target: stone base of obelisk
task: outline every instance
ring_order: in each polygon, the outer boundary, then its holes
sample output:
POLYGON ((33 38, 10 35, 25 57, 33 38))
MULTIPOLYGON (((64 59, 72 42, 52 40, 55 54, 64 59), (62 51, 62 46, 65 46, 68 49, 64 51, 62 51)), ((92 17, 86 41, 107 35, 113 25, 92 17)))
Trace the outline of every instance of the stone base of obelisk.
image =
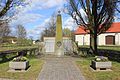
POLYGON ((64 55, 64 51, 60 50, 57 50, 55 53, 56 56, 59 57, 63 57, 64 55))

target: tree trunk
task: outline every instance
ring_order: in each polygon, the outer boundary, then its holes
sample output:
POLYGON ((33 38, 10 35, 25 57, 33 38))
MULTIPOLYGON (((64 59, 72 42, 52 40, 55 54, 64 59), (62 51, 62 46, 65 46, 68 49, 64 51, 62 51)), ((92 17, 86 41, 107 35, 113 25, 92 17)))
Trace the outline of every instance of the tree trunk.
POLYGON ((90 34, 90 52, 93 54, 98 55, 97 48, 97 34, 90 34))

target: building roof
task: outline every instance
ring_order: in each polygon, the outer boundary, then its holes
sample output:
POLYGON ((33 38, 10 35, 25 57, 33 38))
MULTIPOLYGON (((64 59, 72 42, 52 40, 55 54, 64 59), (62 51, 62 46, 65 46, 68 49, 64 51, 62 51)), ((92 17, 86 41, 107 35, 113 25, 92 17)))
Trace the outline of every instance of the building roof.
MULTIPOLYGON (((110 28, 105 32, 107 33, 115 33, 120 32, 120 22, 114 22, 116 23, 112 23, 110 28)), ((81 26, 78 28, 77 29, 75 32, 76 36, 78 34, 87 34, 88 30, 87 32, 84 27, 81 26)))
POLYGON ((77 28, 77 31, 76 29, 75 34, 87 34, 87 32, 86 32, 84 27, 83 26, 79 26, 81 27, 77 28))
POLYGON ((117 23, 113 23, 111 26, 106 32, 116 32, 114 33, 120 32, 120 22, 115 22, 117 23))

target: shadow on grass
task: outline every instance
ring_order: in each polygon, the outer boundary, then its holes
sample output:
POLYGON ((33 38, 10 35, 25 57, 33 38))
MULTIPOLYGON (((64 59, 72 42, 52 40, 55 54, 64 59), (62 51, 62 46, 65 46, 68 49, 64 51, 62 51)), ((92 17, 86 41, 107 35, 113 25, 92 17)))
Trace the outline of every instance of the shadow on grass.
POLYGON ((0 57, 2 58, 4 59, 2 59, 0 60, 0 64, 5 63, 9 61, 13 60, 13 58, 18 57, 18 55, 10 58, 6 58, 0 57))
MULTIPOLYGON (((100 56, 103 56, 108 57, 109 60, 120 62, 120 51, 113 50, 103 49, 98 49, 98 52, 100 56)), ((81 56, 85 57, 94 56, 96 56, 90 53, 89 52, 89 48, 79 48, 81 56)))

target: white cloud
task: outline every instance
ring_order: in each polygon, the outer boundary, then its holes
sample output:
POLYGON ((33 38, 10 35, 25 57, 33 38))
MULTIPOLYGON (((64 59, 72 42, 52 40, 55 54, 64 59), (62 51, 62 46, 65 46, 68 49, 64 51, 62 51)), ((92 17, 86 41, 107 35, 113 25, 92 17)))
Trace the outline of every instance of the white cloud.
POLYGON ((18 13, 19 14, 15 15, 15 18, 17 19, 13 20, 12 24, 16 24, 16 23, 20 22, 24 24, 30 22, 32 22, 34 20, 35 21, 42 16, 42 15, 34 13, 34 11, 40 10, 44 9, 42 10, 54 7, 57 7, 55 6, 60 7, 62 5, 64 5, 62 4, 66 1, 64 0, 26 0, 26 3, 30 3, 24 7, 22 6, 17 7, 18 11, 18 13), (28 12, 32 12, 32 14, 30 13, 28 12))
POLYGON ((43 23, 40 24, 33 27, 33 29, 29 29, 28 32, 28 34, 36 35, 40 35, 40 34, 44 29, 45 31, 46 25, 45 27, 46 23, 51 19, 49 18, 48 18, 44 20, 43 23))
POLYGON ((118 14, 117 16, 114 16, 114 21, 116 22, 120 22, 120 18, 118 14))
POLYGON ((63 3, 67 0, 27 0, 25 1, 29 2, 29 4, 27 8, 27 9, 31 10, 30 9, 32 10, 33 9, 46 9, 53 8, 54 7, 63 5, 63 3))
POLYGON ((9 24, 14 25, 23 24, 32 23, 38 20, 43 17, 45 17, 39 14, 35 14, 31 13, 29 14, 20 14, 16 16, 16 19, 13 19, 11 23, 9 24))
POLYGON ((56 6, 60 6, 64 4, 63 3, 66 1, 64 0, 45 0, 46 2, 41 6, 44 8, 51 8, 56 6))
MULTIPOLYGON (((35 24, 33 23, 41 19, 45 18, 45 16, 40 14, 41 13, 37 13, 33 11, 44 10, 46 10, 51 8, 56 7, 56 9, 61 9, 61 8, 66 0, 26 0, 26 3, 29 3, 29 5, 27 5, 24 7, 21 6, 17 7, 17 8, 19 12, 16 16, 15 14, 15 18, 11 23, 11 25, 24 24, 22 25, 26 24, 24 25, 31 23, 35 24)), ((40 24, 40 25, 33 26, 33 28, 31 29, 27 29, 28 34, 31 35, 36 35, 41 34, 39 33, 45 29, 45 25, 49 20, 49 18, 48 18, 46 19, 41 23, 40 24)))
MULTIPOLYGON (((45 26, 46 24, 50 19, 51 18, 48 18, 44 20, 43 23, 42 23, 38 25, 34 26, 34 28, 30 30, 28 30, 28 34, 35 35, 41 36, 40 35, 40 33, 47 27, 45 26)), ((67 28, 72 29, 70 30, 76 29, 77 26, 74 20, 70 17, 69 17, 64 21, 63 22, 63 28, 67 28)))
POLYGON ((77 25, 74 20, 70 17, 63 23, 63 28, 68 28, 72 30, 76 28, 77 26, 77 25))
POLYGON ((28 29, 27 32, 28 36, 27 34, 28 37, 32 36, 34 39, 38 39, 40 36, 41 31, 37 30, 33 28, 34 29, 28 29))
MULTIPOLYGON (((66 28, 68 28, 72 30, 74 30, 79 26, 75 23, 77 22, 73 19, 71 18, 73 17, 70 17, 65 21, 63 26, 66 28)), ((87 22, 86 14, 83 9, 80 9, 80 12, 82 17, 87 24, 87 22)), ((78 15, 77 18, 78 19, 79 19, 78 15)), ((68 10, 64 11, 67 12, 67 11, 68 10)), ((75 15, 76 15, 76 14, 75 13, 75 15)))
POLYGON ((53 7, 62 5, 65 1, 66 0, 32 0, 32 4, 36 4, 34 6, 36 5, 38 8, 39 9, 43 9, 41 8, 45 9, 52 8, 53 7))

